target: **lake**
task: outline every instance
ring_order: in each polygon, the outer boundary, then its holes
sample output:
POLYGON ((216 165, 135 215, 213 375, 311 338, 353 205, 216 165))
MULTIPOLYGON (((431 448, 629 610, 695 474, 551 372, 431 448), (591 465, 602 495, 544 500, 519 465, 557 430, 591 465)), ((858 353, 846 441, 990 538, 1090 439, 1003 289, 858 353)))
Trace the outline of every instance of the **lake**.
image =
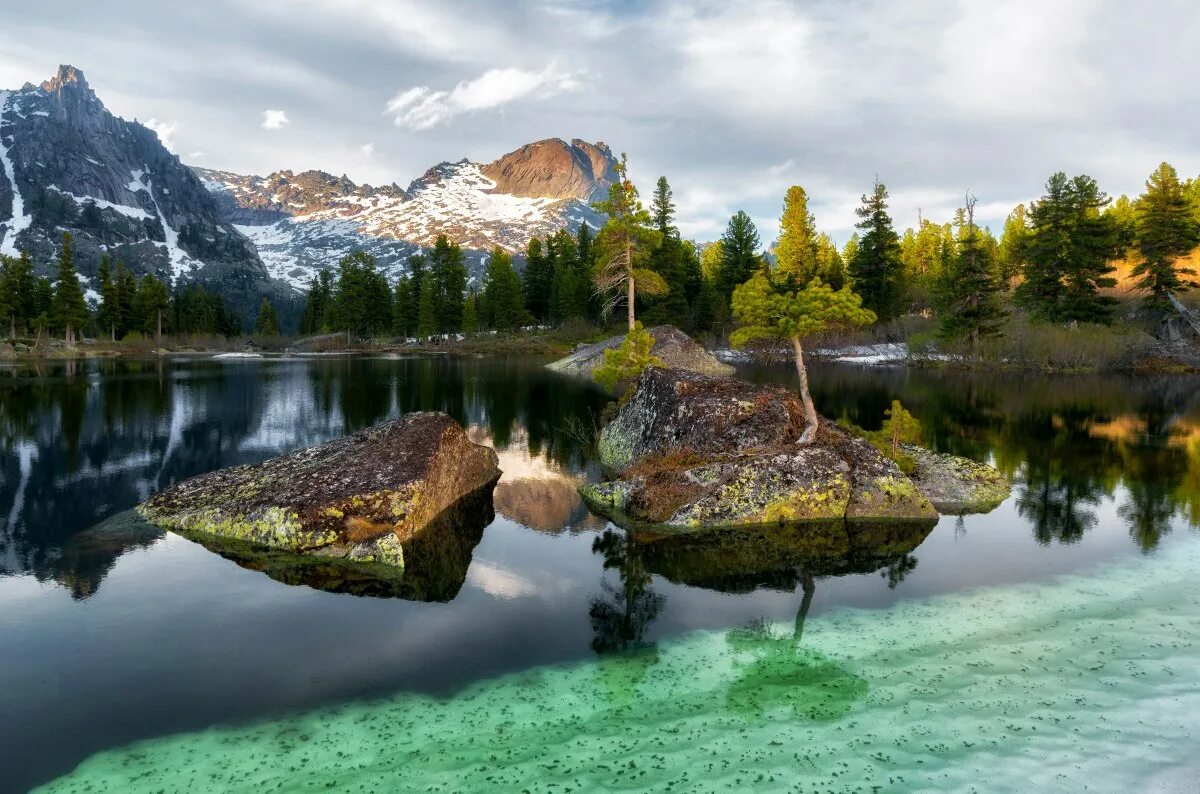
MULTIPOLYGON (((1021 373, 961 373, 815 364, 810 371, 821 413, 876 428, 896 397, 922 422, 928 446, 992 463, 1014 479, 1013 495, 994 512, 890 531, 826 525, 696 537, 633 538, 587 512, 575 488, 600 473, 587 437, 609 398, 589 383, 552 373, 530 358, 392 357, 224 360, 175 358, 10 365, 0 373, 0 789, 85 791, 261 789, 574 791, 601 788, 670 790, 1123 789, 1195 790, 1200 716, 1200 379, 1181 377, 1045 377, 1021 373), (196 474, 323 442, 411 410, 444 410, 498 452, 503 473, 492 503, 436 531, 395 588, 254 568, 142 523, 129 509, 158 489, 196 474)), ((790 368, 744 366, 747 379, 793 383, 790 368)))

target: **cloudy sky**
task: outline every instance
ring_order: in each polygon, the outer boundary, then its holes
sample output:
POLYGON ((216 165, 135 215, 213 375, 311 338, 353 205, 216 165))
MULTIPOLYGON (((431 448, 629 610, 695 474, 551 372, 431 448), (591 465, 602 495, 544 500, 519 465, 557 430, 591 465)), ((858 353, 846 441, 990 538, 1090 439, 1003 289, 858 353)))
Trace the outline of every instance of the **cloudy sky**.
POLYGON ((58 0, 52 3, 0 0, 0 88, 14 88, 49 77, 60 62, 78 66, 112 112, 148 123, 188 163, 249 173, 318 168, 372 183, 407 183, 439 160, 487 160, 544 137, 599 139, 630 155, 632 173, 647 194, 655 177, 665 173, 676 189, 683 233, 700 240, 717 238, 734 210, 748 210, 767 240, 774 237, 783 192, 791 183, 806 186, 819 225, 842 241, 852 232, 855 206, 876 175, 889 186, 897 226, 915 225, 918 209, 932 219, 947 219, 967 188, 979 197, 978 213, 996 228, 1012 205, 1035 197, 1051 172, 1090 173, 1111 194, 1138 192, 1146 175, 1164 158, 1188 175, 1200 175, 1200 5, 1191 0, 1015 0, 995 4, 976 0, 845 0, 635 3, 618 0, 437 0, 211 0, 204 2, 58 0))

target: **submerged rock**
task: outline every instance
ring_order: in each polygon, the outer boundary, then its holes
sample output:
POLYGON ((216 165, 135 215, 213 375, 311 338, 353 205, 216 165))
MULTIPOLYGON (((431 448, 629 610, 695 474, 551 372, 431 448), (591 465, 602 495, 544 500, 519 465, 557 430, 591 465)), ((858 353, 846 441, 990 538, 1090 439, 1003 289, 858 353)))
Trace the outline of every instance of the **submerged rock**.
POLYGON ((904 445, 902 451, 914 460, 915 467, 910 477, 939 512, 958 515, 990 512, 1009 496, 1012 484, 995 468, 963 457, 940 453, 912 445, 904 445))
POLYGON ((600 434, 599 449, 602 464, 617 480, 583 486, 580 493, 593 510, 629 526, 662 526, 692 529, 826 519, 924 519, 937 517, 936 510, 898 466, 861 438, 854 437, 832 423, 821 421, 814 444, 802 447, 795 444, 804 429, 803 411, 797 395, 782 387, 757 385, 737 380, 652 368, 642 374, 630 398, 600 434))
MULTIPOLYGON (((728 376, 736 372, 733 367, 720 361, 701 345, 674 326, 663 325, 650 328, 647 332, 656 340, 650 352, 662 361, 667 368, 718 376, 728 376)), ((569 373, 590 375, 596 368, 603 364, 605 350, 617 348, 625 338, 623 334, 598 343, 581 345, 569 355, 546 366, 552 370, 569 373)))
POLYGON ((462 428, 448 415, 434 411, 410 414, 331 442, 291 453, 259 464, 233 467, 192 478, 156 494, 136 509, 146 520, 189 537, 214 536, 270 549, 400 567, 404 566, 404 544, 460 499, 494 484, 500 475, 495 451, 471 442, 462 428))

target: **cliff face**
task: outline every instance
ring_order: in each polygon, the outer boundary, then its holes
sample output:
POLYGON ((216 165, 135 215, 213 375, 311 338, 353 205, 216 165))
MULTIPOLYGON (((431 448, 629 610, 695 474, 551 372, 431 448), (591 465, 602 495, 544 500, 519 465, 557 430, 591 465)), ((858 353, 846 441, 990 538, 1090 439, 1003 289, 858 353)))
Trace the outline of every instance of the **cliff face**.
POLYGON ((559 139, 547 139, 526 145, 480 168, 482 173, 496 183, 494 191, 520 197, 539 198, 574 199, 590 203, 605 198, 614 179, 616 162, 609 148, 603 143, 592 144, 575 138, 569 144, 559 139))
POLYGON ((136 274, 154 273, 172 283, 200 281, 224 294, 234 307, 244 312, 254 309, 263 295, 279 296, 278 286, 271 281, 252 243, 223 218, 217 202, 196 176, 162 145, 155 133, 142 125, 113 116, 93 92, 80 70, 63 65, 52 78, 37 86, 27 84, 19 90, 0 93, 0 253, 29 252, 40 273, 49 273, 64 230, 74 234, 77 266, 92 297, 99 285, 95 275, 102 253, 123 261, 136 274))

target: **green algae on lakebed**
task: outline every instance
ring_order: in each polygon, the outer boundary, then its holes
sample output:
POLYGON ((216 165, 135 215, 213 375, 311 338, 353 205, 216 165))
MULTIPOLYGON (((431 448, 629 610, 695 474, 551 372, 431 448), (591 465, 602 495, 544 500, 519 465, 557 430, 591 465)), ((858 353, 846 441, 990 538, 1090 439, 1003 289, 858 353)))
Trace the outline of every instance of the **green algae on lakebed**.
POLYGON ((1146 556, 1037 584, 997 587, 904 602, 883 610, 842 609, 808 622, 799 640, 788 625, 755 626, 726 632, 699 632, 629 655, 534 670, 479 683, 445 700, 412 695, 347 705, 247 727, 217 729, 148 741, 94 756, 47 791, 309 790, 394 791, 522 790, 563 792, 615 788, 633 790, 936 790, 1167 789, 1196 779, 1195 745, 1200 731, 1200 587, 1200 543, 1190 538, 1146 556))

